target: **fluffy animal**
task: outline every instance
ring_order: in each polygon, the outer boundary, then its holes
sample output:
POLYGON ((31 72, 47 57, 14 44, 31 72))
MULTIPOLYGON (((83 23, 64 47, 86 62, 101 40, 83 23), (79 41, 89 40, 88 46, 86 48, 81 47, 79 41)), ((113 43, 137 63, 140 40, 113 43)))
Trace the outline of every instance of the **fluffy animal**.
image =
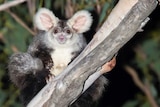
MULTIPOLYGON (((36 94, 47 84, 47 80, 52 76, 50 75, 55 76, 59 75, 76 56, 83 50, 86 45, 86 42, 84 38, 82 33, 83 33, 90 29, 90 27, 92 23, 92 18, 89 12, 88 12, 84 10, 79 11, 73 15, 70 19, 65 21, 58 18, 49 10, 45 8, 41 8, 36 14, 34 18, 34 23, 35 25, 40 31, 38 35, 34 37, 32 42, 29 46, 27 52, 21 53, 16 53, 11 56, 9 62, 8 66, 9 74, 11 81, 19 88, 20 92, 20 97, 25 107, 28 104, 36 94)), ((91 87, 84 92, 72 105, 69 106, 74 107, 94 107, 95 104, 102 94, 103 90, 104 90, 104 86, 106 83, 106 79, 102 76, 96 80, 91 87)))

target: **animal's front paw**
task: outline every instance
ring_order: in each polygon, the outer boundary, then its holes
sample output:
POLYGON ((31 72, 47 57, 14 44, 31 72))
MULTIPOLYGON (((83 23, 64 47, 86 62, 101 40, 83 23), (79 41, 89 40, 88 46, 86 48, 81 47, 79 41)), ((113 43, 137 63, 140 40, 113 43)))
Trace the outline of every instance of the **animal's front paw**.
POLYGON ((55 65, 50 69, 50 73, 56 76, 60 74, 62 71, 63 73, 63 71, 67 66, 66 65, 62 63, 63 64, 55 65))
POLYGON ((55 77, 53 74, 49 74, 45 79, 47 84, 48 83, 51 81, 52 81, 53 77, 54 79, 55 77))

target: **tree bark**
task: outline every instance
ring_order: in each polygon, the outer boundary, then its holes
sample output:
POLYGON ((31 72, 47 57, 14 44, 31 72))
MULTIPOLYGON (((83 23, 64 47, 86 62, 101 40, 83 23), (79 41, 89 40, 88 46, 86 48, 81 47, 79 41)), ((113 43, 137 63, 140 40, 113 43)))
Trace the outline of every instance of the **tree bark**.
POLYGON ((3 3, 5 4, 0 5, 0 11, 3 11, 9 8, 17 5, 27 1, 28 0, 13 0, 15 1, 10 1, 3 3))
POLYGON ((114 8, 109 16, 92 40, 80 55, 64 70, 64 72, 55 78, 43 88, 35 98, 29 103, 27 107, 66 107, 75 99, 82 93, 83 87, 84 84, 88 77, 95 72, 100 67, 106 62, 110 60, 119 49, 124 45, 146 24, 146 20, 145 20, 148 16, 156 7, 158 3, 156 0, 119 0, 118 4, 114 8))

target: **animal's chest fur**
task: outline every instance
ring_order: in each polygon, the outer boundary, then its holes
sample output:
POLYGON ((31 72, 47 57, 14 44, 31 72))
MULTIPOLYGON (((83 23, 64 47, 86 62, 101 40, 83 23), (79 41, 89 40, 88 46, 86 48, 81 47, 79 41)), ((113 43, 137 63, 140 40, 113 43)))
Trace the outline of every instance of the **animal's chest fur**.
POLYGON ((57 48, 51 53, 51 57, 52 59, 54 64, 52 65, 54 65, 51 70, 51 73, 56 76, 64 70, 67 66, 73 57, 73 54, 72 56, 73 49, 71 48, 57 48))

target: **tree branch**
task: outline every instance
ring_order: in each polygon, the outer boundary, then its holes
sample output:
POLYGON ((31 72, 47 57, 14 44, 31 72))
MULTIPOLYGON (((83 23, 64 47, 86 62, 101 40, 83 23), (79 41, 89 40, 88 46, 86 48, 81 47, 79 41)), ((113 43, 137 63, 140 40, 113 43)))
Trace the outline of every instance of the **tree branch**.
POLYGON ((35 34, 35 32, 30 29, 18 16, 9 10, 6 10, 6 12, 10 14, 19 24, 23 27, 30 33, 34 36, 35 34))
POLYGON ((64 70, 64 72, 58 76, 54 78, 54 80, 47 84, 39 93, 28 105, 27 107, 67 107, 73 100, 77 98, 77 96, 81 94, 83 89, 83 85, 88 77, 92 74, 101 66, 112 58, 114 54, 118 52, 119 49, 135 35, 138 30, 142 27, 141 25, 150 13, 154 10, 157 5, 157 1, 155 0, 120 0, 107 19, 99 30, 95 35, 93 39, 80 55, 64 70))
POLYGON ((12 0, 14 1, 9 1, 1 5, 0 6, 0 11, 2 11, 14 6, 15 6, 26 1, 27 0, 12 0))

